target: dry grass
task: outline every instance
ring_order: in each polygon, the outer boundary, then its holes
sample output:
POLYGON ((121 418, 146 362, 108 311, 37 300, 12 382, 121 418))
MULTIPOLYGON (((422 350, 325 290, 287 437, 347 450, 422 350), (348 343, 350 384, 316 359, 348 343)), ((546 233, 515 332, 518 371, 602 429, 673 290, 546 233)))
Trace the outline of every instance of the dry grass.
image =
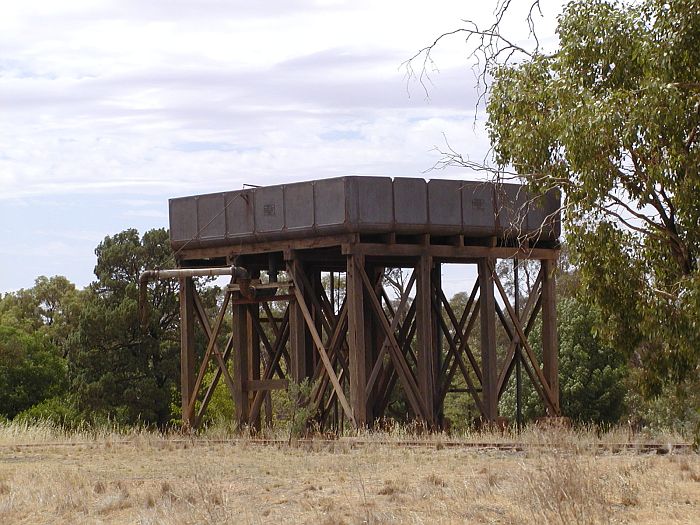
MULTIPOLYGON (((0 428, 0 523, 133 523, 154 524, 215 523, 319 523, 324 524, 405 523, 697 523, 700 516, 700 456, 692 453, 662 455, 600 452, 590 447, 593 442, 619 443, 620 437, 589 435, 585 433, 533 431, 523 436, 524 443, 557 444, 556 448, 527 448, 521 452, 501 452, 439 446, 442 442, 456 438, 388 434, 363 436, 378 441, 376 446, 358 446, 347 440, 291 446, 259 446, 245 440, 218 444, 207 439, 185 440, 143 432, 126 434, 113 430, 66 434, 49 427, 18 428, 7 425, 0 428), (399 438, 435 441, 435 447, 403 448, 389 444, 399 438), (36 447, 19 446, 32 442, 36 447)), ((477 434, 460 438, 468 442, 494 441, 508 436, 477 434)))

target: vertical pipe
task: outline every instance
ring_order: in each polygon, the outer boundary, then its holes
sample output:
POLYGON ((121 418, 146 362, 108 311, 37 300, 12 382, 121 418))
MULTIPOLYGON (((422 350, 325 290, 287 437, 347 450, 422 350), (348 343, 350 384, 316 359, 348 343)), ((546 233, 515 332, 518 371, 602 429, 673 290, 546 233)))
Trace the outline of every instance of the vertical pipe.
MULTIPOLYGON (((255 329, 253 317, 259 318, 259 304, 250 304, 246 310, 246 331, 248 335, 247 339, 248 367, 247 378, 251 380, 259 380, 261 376, 260 371, 261 364, 260 339, 255 329)), ((259 431, 261 427, 261 422, 260 413, 258 410, 258 417, 253 421, 248 422, 252 428, 259 431)), ((250 408, 254 400, 255 392, 249 390, 246 394, 248 405, 248 411, 250 414, 250 408)))
MULTIPOLYGON (((368 372, 372 370, 378 358, 379 352, 384 340, 385 335, 380 323, 370 314, 365 316, 365 354, 366 368, 368 372)), ((376 284, 374 292, 380 304, 386 303, 381 293, 381 288, 384 283, 385 267, 381 266, 368 266, 367 271, 371 282, 376 284)), ((367 394, 368 425, 372 425, 375 418, 379 417, 379 413, 377 405, 377 383, 367 394)))
MULTIPOLYGON (((311 309, 311 312, 316 330, 323 338, 324 331, 324 327, 322 319, 323 315, 323 311, 315 307, 316 303, 321 304, 322 302, 323 287, 321 269, 314 267, 308 269, 307 274, 311 289, 308 294, 314 297, 317 301, 310 301, 307 303, 311 309)), ((314 351, 313 341, 308 341, 307 366, 307 376, 312 377, 317 366, 320 360, 320 356, 318 352, 314 351)), ((326 334, 326 338, 330 337, 330 334, 326 334)))
POLYGON ((437 291, 442 289, 441 263, 434 261, 432 273, 431 300, 436 306, 436 311, 433 317, 432 326, 434 337, 435 372, 434 377, 435 384, 434 387, 434 395, 436 404, 435 409, 437 417, 437 423, 442 429, 444 425, 444 415, 443 402, 444 398, 439 390, 442 378, 438 376, 443 364, 443 334, 441 328, 440 319, 443 315, 443 309, 442 304, 437 291))
POLYGON ((331 305, 331 309, 334 314, 336 314, 337 313, 335 307, 335 286, 334 279, 335 281, 334 272, 330 270, 329 277, 330 286, 329 293, 329 297, 331 305))
POLYGON ((273 423, 273 411, 272 406, 271 391, 269 390, 265 392, 265 400, 264 398, 265 406, 265 421, 268 428, 271 428, 273 423))

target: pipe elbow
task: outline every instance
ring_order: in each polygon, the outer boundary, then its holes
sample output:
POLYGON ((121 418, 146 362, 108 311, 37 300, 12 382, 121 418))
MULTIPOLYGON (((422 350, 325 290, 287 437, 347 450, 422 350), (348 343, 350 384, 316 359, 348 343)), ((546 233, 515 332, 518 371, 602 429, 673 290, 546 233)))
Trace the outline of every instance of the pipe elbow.
POLYGON ((158 270, 144 270, 139 276, 139 285, 142 286, 146 284, 149 280, 157 278, 158 274, 158 270))
POLYGON ((231 266, 231 273, 234 279, 234 282, 238 282, 240 280, 250 280, 250 274, 246 268, 239 266, 231 266))

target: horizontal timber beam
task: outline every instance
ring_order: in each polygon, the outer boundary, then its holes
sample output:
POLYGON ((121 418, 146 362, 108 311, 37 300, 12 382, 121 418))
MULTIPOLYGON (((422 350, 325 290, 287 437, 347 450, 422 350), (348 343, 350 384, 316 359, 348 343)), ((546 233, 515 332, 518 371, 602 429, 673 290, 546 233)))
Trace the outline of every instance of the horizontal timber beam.
POLYGON ((393 244, 347 243, 342 245, 342 252, 346 254, 353 253, 368 256, 413 256, 418 257, 424 255, 440 258, 459 259, 497 258, 502 259, 517 257, 521 259, 554 260, 558 257, 559 249, 538 248, 466 246, 430 245, 408 244, 393 244))
POLYGON ((331 247, 354 242, 357 238, 355 234, 342 234, 280 241, 270 241, 247 243, 238 243, 232 238, 231 244, 217 247, 196 248, 184 249, 179 252, 179 260, 191 260, 242 255, 248 255, 273 252, 288 252, 292 250, 300 250, 331 247))

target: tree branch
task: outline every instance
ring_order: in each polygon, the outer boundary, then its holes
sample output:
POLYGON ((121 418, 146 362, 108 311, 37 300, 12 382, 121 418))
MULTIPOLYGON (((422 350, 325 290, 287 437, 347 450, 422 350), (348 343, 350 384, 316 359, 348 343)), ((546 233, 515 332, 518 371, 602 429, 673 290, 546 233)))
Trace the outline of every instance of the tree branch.
POLYGON ((507 64, 513 60, 514 56, 523 55, 531 59, 539 50, 540 45, 535 28, 534 12, 538 12, 542 16, 539 0, 533 0, 530 5, 526 19, 530 34, 534 39, 534 49, 530 51, 503 36, 500 31, 500 27, 506 14, 510 11, 512 0, 503 0, 498 3, 494 12, 494 20, 488 28, 482 28, 472 19, 463 19, 465 26, 441 34, 430 44, 418 50, 412 57, 400 64, 405 71, 407 83, 412 79, 417 80, 422 88, 426 97, 430 97, 426 82, 431 83, 428 67, 433 66, 432 53, 441 41, 449 37, 459 34, 465 34, 465 44, 469 45, 472 41, 476 41, 475 47, 467 54, 467 58, 476 60, 474 67, 476 73, 478 98, 476 104, 477 109, 485 99, 488 89, 488 71, 496 66, 507 64), (419 73, 414 67, 416 61, 420 61, 419 73))

